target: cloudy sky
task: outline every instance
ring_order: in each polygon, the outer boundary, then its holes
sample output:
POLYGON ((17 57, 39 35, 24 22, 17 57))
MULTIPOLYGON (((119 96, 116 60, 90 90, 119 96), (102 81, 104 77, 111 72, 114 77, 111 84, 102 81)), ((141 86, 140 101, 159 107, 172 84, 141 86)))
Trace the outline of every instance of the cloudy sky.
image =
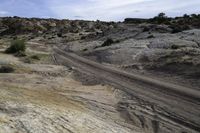
POLYGON ((127 17, 132 17, 147 18, 152 17, 156 15, 160 12, 165 12, 169 16, 176 16, 185 14, 200 13, 200 0, 0 0, 0 16, 10 16, 33 17, 50 18, 67 19, 78 19, 95 20, 100 19, 98 20, 113 21, 120 21, 127 17))

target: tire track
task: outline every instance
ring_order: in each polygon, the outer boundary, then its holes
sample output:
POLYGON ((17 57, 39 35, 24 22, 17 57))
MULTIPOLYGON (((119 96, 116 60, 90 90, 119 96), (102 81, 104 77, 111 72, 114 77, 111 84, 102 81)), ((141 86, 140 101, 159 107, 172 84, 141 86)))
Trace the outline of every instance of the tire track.
MULTIPOLYGON (((173 115, 165 115, 159 112, 157 115, 162 119, 168 119, 169 124, 175 122, 179 124, 185 128, 189 128, 196 131, 200 131, 200 124, 199 126, 200 120, 199 115, 200 95, 199 91, 181 86, 163 82, 136 74, 132 74, 118 70, 114 68, 107 67, 95 62, 91 61, 79 56, 72 53, 67 53, 57 48, 54 48, 54 56, 58 58, 66 61, 68 66, 69 64, 74 66, 78 69, 86 71, 95 75, 109 82, 120 89, 140 98, 150 101, 157 104, 162 107, 166 108, 171 111, 173 115)), ((67 65, 63 61, 61 64, 67 65)))

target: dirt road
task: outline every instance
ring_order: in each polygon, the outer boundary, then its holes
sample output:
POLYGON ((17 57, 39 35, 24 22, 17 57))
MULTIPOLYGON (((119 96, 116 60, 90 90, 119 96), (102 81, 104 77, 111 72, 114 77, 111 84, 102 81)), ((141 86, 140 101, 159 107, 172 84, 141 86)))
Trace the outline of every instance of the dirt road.
MULTIPOLYGON (((196 132, 200 131, 200 111, 199 113, 200 107, 200 92, 194 89, 172 84, 159 81, 138 75, 134 74, 130 74, 116 69, 101 65, 101 64, 88 60, 72 53, 68 53, 57 48, 54 48, 54 52, 53 56, 56 61, 61 64, 75 67, 76 70, 87 72, 92 74, 101 79, 102 81, 112 85, 126 92, 134 97, 136 97, 152 103, 153 109, 146 112, 146 116, 154 120, 159 123, 171 126, 177 126, 184 130, 182 131, 196 132)), ((158 126, 160 125, 156 124, 158 126)))

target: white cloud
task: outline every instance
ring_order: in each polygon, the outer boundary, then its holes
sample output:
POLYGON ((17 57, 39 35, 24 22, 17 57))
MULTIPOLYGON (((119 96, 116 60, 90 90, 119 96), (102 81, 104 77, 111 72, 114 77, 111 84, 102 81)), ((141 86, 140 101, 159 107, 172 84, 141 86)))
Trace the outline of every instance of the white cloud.
POLYGON ((156 15, 160 12, 165 12, 169 16, 174 16, 181 15, 185 13, 191 14, 192 13, 200 13, 200 0, 1 0, 0 9, 0 16, 13 15, 19 16, 34 17, 39 17, 48 16, 58 18, 79 19, 94 20, 98 19, 111 21, 109 20, 122 20, 127 17, 152 17, 156 15))
POLYGON ((79 0, 75 1, 71 0, 50 0, 49 4, 51 11, 55 13, 55 15, 61 18, 77 19, 77 15, 79 19, 85 19, 94 20, 98 19, 103 20, 122 20, 126 17, 152 17, 156 15, 160 12, 166 12, 168 16, 169 15, 172 16, 181 15, 185 13, 198 13, 200 9, 196 7, 200 6, 200 1, 198 0, 190 0, 192 1, 184 0, 79 0))
POLYGON ((127 14, 127 12, 133 12, 137 11, 135 9, 130 7, 131 5, 138 4, 138 3, 152 1, 150 0, 87 0, 81 1, 77 3, 76 2, 72 3, 68 2, 62 0, 58 2, 59 1, 52 0, 50 3, 50 7, 53 12, 59 17, 61 18, 65 18, 67 17, 71 19, 76 18, 73 16, 81 16, 83 20, 84 19, 95 20, 95 19, 108 20, 117 20, 119 16, 123 16, 123 14, 127 14), (127 9, 125 8, 128 7, 127 9))
POLYGON ((8 12, 6 11, 0 11, 0 16, 4 16, 8 14, 8 12))

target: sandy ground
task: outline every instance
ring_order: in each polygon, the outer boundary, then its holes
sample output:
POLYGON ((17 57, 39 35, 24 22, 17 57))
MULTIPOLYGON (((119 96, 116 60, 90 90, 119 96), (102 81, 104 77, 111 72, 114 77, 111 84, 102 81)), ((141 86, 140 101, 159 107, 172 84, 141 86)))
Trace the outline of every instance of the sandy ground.
POLYGON ((55 50, 55 58, 56 62, 61 63, 67 66, 70 64, 77 70, 84 71, 96 76, 99 80, 107 81, 106 83, 113 85, 123 91, 126 91, 129 96, 134 99, 130 99, 129 103, 127 102, 128 98, 121 99, 122 105, 119 110, 124 109, 120 112, 127 118, 131 119, 134 125, 140 125, 143 129, 148 128, 145 132, 149 133, 151 132, 156 133, 163 132, 167 132, 171 130, 170 132, 180 132, 184 131, 189 132, 195 132, 199 130, 198 126, 199 120, 199 104, 198 100, 192 100, 194 98, 199 97, 199 92, 194 89, 186 88, 179 86, 175 86, 166 82, 162 82, 158 80, 155 80, 149 77, 144 77, 140 75, 131 75, 122 72, 113 68, 109 68, 102 65, 83 58, 74 54, 62 52, 62 50, 55 50), (189 95, 191 91, 193 92, 190 100, 187 100, 189 95), (143 104, 145 104, 150 107, 144 107, 143 104), (145 84, 145 82, 151 83, 153 84, 145 84), (181 95, 184 90, 185 95, 181 95), (135 97, 139 97, 139 98, 134 100, 135 97), (177 94, 173 92, 177 90, 177 94), (143 98, 143 100, 147 102, 141 102, 143 98), (137 81, 144 81, 138 83, 137 81), (136 113, 139 109, 138 114, 136 113), (159 85, 159 86, 154 85, 156 84, 159 85), (168 88, 164 87, 168 86, 168 88))
POLYGON ((115 106, 119 100, 118 97, 118 93, 113 87, 98 85, 88 86, 82 85, 82 83, 71 78, 73 74, 67 67, 53 65, 31 64, 26 64, 21 62, 15 57, 1 53, 0 58, 1 64, 11 64, 16 68, 16 72, 7 74, 1 72, 0 76, 0 133, 40 133, 44 132, 49 133, 100 133, 128 133, 139 132, 139 130, 135 128, 133 132, 133 127, 120 117, 120 115, 116 110, 115 106))

